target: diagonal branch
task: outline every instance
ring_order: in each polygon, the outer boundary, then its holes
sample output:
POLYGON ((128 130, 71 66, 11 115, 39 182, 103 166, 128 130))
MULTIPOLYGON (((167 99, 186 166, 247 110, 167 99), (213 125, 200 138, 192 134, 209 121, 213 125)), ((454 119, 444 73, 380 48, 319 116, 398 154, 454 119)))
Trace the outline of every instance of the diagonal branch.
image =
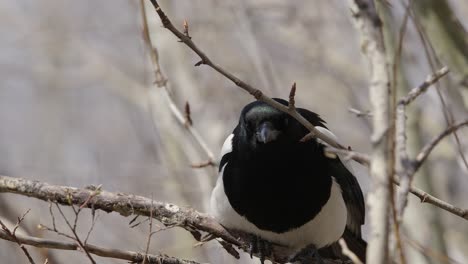
POLYGON ((220 66, 212 61, 194 42, 191 37, 188 36, 176 28, 161 8, 156 0, 150 0, 161 20, 163 26, 170 31, 182 42, 194 51, 201 59, 195 66, 206 65, 210 67, 234 83, 239 87, 252 95, 258 100, 266 103, 279 110, 289 114, 309 130, 311 135, 321 139, 333 147, 344 149, 343 146, 330 137, 322 133, 296 111, 296 109, 292 109, 277 102, 264 94, 261 90, 257 89, 243 81, 220 66))
POLYGON ((466 120, 459 123, 452 125, 447 128, 437 136, 432 139, 427 145, 425 145, 421 151, 416 157, 414 165, 414 170, 417 171, 427 158, 428 156, 434 148, 442 139, 451 134, 455 132, 459 129, 463 127, 468 126, 468 120, 466 120))
POLYGON ((399 104, 407 105, 411 103, 413 101, 421 94, 425 92, 430 86, 434 84, 447 74, 448 74, 449 70, 447 67, 443 67, 434 73, 428 76, 425 81, 418 86, 418 87, 414 88, 404 97, 400 100, 399 104))

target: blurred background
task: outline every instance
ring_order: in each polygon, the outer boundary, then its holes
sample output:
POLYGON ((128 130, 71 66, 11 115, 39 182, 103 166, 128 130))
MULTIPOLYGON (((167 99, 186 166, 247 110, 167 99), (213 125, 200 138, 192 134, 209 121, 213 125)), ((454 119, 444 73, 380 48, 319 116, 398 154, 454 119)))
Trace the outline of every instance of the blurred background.
MULTIPOLYGON (((216 158, 224 140, 235 126, 241 109, 252 97, 206 66, 192 67, 198 60, 197 56, 163 28, 148 1, 146 10, 151 38, 158 51, 162 71, 168 81, 167 89, 154 87, 155 75, 148 48, 144 41, 141 6, 138 0, 86 1, 56 0, 30 1, 1 0, 0 8, 0 175, 19 177, 78 187, 102 184, 104 190, 137 194, 206 211, 210 192, 216 179, 216 168, 191 169, 191 164, 207 161, 208 155, 179 122, 170 107, 171 103, 183 111, 186 102, 190 102, 193 125, 216 158)), ((292 83, 297 82, 297 105, 320 113, 343 144, 361 152, 369 152, 371 127, 368 119, 349 112, 349 108, 369 111, 367 66, 361 55, 358 35, 351 22, 348 5, 341 0, 319 1, 240 0, 236 1, 193 1, 173 0, 159 2, 175 25, 180 26, 187 18, 192 38, 213 60, 237 76, 273 97, 287 97, 292 83)), ((394 59, 399 40, 403 34, 401 59, 397 66, 399 95, 422 82, 428 74, 446 64, 451 69, 450 76, 417 100, 410 108, 408 119, 410 152, 414 156, 422 146, 446 127, 451 120, 460 121, 468 116, 468 1, 415 0, 410 10, 405 33, 400 33, 406 14, 406 1, 392 1, 378 5, 383 16, 390 60, 394 59)), ((411 197, 405 216, 404 245, 410 263, 468 263, 468 222, 411 197)), ((458 141, 452 136, 437 147, 416 177, 414 185, 460 207, 468 208, 468 172, 461 152, 468 156, 468 129, 458 131, 458 141)), ((251 263, 244 253, 240 262, 224 252, 218 243, 211 242, 194 248, 195 241, 188 232, 175 228, 160 232, 153 236, 150 252, 213 263, 251 263)), ((110 248, 144 251, 147 238, 148 222, 130 229, 130 218, 101 212, 88 243, 110 248)), ((37 229, 38 224, 52 225, 47 203, 12 194, 0 194, 0 218, 12 223, 30 207, 22 232, 35 236, 64 239, 55 234, 37 229)), ((83 253, 30 248, 38 264, 49 258, 49 263, 82 263, 88 261, 83 253)), ((27 259, 16 244, 0 240, 0 263, 27 263, 27 259)), ((356 163, 355 170, 364 192, 370 187, 366 169, 356 163)), ((78 227, 84 237, 91 224, 90 212, 82 212, 78 227)), ((121 261, 96 257, 98 263, 126 263, 121 261)), ((68 231, 56 211, 57 224, 64 231, 68 231)), ((71 218, 70 208, 63 208, 71 218)))

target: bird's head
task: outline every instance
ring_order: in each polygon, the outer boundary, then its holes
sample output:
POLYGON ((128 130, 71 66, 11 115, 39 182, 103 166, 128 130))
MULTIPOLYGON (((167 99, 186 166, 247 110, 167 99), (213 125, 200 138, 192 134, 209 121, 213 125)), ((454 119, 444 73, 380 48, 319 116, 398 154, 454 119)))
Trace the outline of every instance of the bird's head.
MULTIPOLYGON (((248 104, 242 111, 239 123, 240 134, 242 143, 248 144, 250 149, 256 150, 265 149, 269 149, 276 146, 286 146, 289 144, 299 143, 299 140, 308 132, 305 128, 293 118, 289 115, 265 103, 259 101, 248 104)), ((285 100, 279 99, 274 99, 282 104, 286 105, 288 104, 285 100)))

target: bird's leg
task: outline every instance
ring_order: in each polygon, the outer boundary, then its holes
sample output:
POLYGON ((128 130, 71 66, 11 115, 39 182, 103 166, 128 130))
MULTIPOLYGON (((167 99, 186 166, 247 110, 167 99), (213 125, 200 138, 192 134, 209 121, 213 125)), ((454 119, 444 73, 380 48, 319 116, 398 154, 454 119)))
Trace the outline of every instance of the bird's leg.
POLYGON ((251 234, 249 243, 250 241, 249 250, 250 256, 252 259, 253 254, 258 254, 260 259, 261 263, 264 264, 266 258, 272 256, 272 247, 271 243, 263 239, 256 235, 251 234))
POLYGON ((310 263, 324 264, 324 262, 318 251, 317 247, 315 245, 311 244, 311 245, 307 246, 300 251, 291 258, 290 262, 298 262, 303 264, 310 263))

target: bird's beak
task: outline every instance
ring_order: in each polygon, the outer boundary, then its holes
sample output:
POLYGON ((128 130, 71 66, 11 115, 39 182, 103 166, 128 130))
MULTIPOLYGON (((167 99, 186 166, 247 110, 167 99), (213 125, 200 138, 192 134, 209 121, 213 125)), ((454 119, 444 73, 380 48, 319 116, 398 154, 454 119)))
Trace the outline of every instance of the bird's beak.
POLYGON ((257 140, 265 144, 270 142, 276 140, 278 136, 280 133, 280 131, 276 130, 271 122, 265 121, 259 125, 257 129, 256 136, 257 140))

